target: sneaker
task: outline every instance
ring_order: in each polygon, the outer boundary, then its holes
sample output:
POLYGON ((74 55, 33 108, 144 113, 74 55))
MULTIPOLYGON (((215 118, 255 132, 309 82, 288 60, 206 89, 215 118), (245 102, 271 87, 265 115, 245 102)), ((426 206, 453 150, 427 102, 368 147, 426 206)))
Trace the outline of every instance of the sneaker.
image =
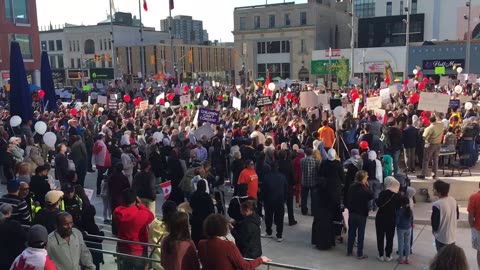
POLYGON ((404 261, 401 259, 399 259, 399 264, 404 264, 404 261))
POLYGON ((390 256, 385 256, 385 262, 391 262, 392 261, 392 257, 390 256))
POLYGON ((294 220, 293 221, 289 221, 289 226, 293 226, 298 224, 298 222, 294 220))
POLYGON ((409 260, 407 258, 404 263, 406 264, 410 264, 409 260))
POLYGON ((275 240, 278 242, 283 242, 284 239, 281 237, 279 237, 275 240))
POLYGON ((263 238, 272 238, 273 237, 272 234, 262 233, 261 236, 263 238))
POLYGON ((383 262, 385 261, 384 256, 381 256, 377 255, 377 257, 376 257, 378 261, 383 262))

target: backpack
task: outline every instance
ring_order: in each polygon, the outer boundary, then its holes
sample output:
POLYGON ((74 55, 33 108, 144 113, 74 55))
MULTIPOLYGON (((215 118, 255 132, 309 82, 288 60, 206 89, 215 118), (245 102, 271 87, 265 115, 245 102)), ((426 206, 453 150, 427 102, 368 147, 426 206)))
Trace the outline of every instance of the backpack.
POLYGON ((179 184, 179 188, 185 193, 187 194, 191 194, 193 191, 192 180, 195 176, 194 172, 197 167, 192 167, 185 172, 184 176, 180 182, 179 184))

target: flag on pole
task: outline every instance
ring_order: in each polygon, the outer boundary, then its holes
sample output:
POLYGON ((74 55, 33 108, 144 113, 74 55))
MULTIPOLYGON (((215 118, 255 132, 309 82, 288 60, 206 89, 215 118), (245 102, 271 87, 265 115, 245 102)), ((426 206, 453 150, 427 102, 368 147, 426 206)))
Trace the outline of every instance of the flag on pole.
POLYGON ((170 180, 160 184, 161 189, 162 188, 164 195, 164 199, 167 200, 168 200, 169 196, 170 196, 172 187, 171 182, 170 180))
POLYGON ((169 9, 172 10, 174 9, 174 0, 170 0, 169 3, 169 9))
POLYGON ((269 85, 271 81, 269 71, 267 68, 267 73, 264 86, 264 96, 271 96, 272 94, 271 90, 269 90, 268 85, 269 85))
POLYGON ((148 6, 146 0, 143 0, 143 7, 145 11, 148 11, 148 6))
POLYGON ((418 81, 421 82, 423 79, 423 72, 421 67, 417 65, 416 64, 417 74, 416 76, 418 81))

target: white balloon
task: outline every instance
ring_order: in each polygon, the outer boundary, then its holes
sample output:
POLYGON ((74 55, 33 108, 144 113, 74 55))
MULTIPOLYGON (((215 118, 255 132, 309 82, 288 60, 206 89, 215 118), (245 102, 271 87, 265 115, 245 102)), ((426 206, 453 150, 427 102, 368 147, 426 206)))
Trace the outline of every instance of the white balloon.
POLYGON ((463 92, 463 87, 459 85, 456 85, 454 89, 455 93, 460 94, 463 92))
POLYGON ((275 84, 272 82, 268 84, 268 89, 272 91, 275 90, 275 84))
POLYGON ((418 71, 417 69, 414 69, 413 72, 414 75, 417 75, 418 71))
POLYGON ((470 110, 472 109, 473 105, 471 102, 466 102, 465 105, 465 109, 470 110))
POLYGON ((43 136, 43 140, 46 145, 54 149, 57 138, 56 135, 52 132, 46 132, 43 136))
POLYGON ((82 103, 81 102, 77 102, 75 105, 75 109, 78 111, 80 111, 82 107, 82 103))
POLYGON ((17 115, 15 115, 10 118, 10 124, 12 127, 16 127, 20 125, 22 121, 21 117, 17 115))
POLYGON ((152 136, 155 142, 156 143, 160 143, 163 139, 164 136, 163 133, 156 131, 158 132, 155 132, 152 136))
POLYGON ((41 121, 35 123, 34 128, 37 133, 41 135, 45 134, 46 130, 47 130, 47 126, 45 122, 41 121))
POLYGON ((207 107, 209 104, 210 103, 206 100, 204 100, 202 104, 203 104, 203 106, 207 107))
POLYGON ((346 114, 347 113, 346 109, 340 106, 338 106, 334 109, 333 113, 335 117, 336 118, 340 120, 343 119, 343 118, 346 114))
POLYGON ((164 104, 165 108, 168 108, 172 105, 168 102, 164 102, 166 103, 164 104))
POLYGON ((449 125, 449 121, 447 119, 443 119, 442 122, 444 126, 445 129, 447 129, 449 125))
POLYGON ((463 68, 461 67, 459 67, 456 69, 457 73, 462 73, 463 72, 463 68))

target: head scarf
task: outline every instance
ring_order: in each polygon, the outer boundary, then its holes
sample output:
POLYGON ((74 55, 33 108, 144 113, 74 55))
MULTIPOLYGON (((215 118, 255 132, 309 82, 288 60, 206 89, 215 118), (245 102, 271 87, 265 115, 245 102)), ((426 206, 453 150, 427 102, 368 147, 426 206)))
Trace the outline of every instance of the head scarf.
POLYGON ((400 188, 400 182, 397 180, 392 176, 389 176, 385 178, 384 182, 385 188, 395 193, 398 193, 400 188))
POLYGON ((336 150, 332 148, 330 150, 329 148, 328 154, 327 156, 328 160, 332 161, 336 159, 337 155, 336 150))
POLYGON ((372 150, 368 152, 368 159, 371 160, 376 160, 377 156, 377 153, 374 151, 372 150))

